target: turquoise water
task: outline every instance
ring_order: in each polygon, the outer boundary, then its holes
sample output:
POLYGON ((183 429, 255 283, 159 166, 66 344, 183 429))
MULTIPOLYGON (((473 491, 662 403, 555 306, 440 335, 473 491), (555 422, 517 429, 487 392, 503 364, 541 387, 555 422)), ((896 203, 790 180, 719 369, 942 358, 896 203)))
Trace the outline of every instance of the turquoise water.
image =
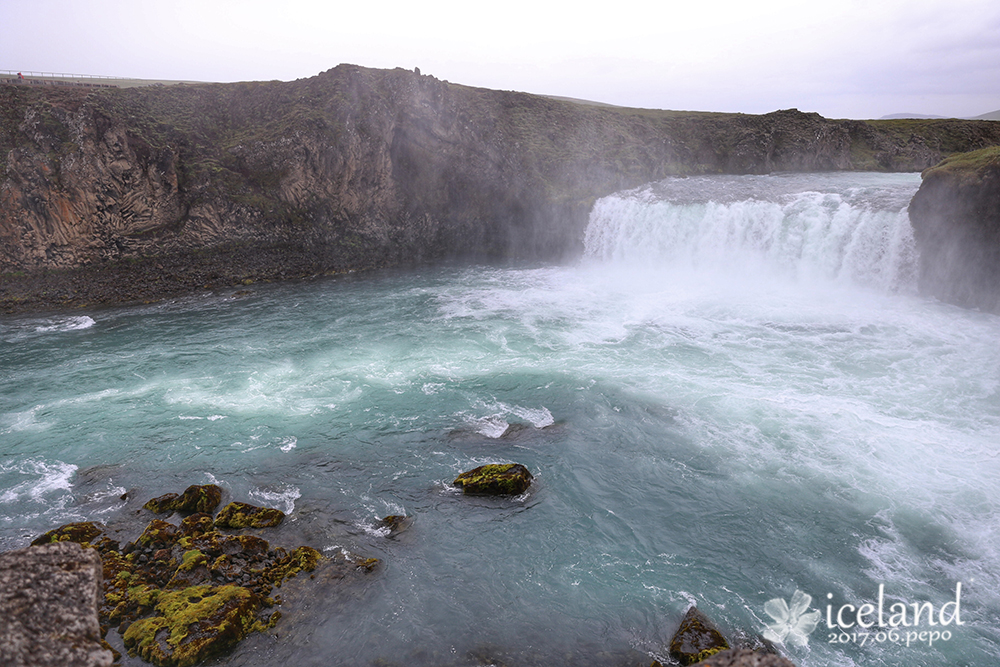
POLYGON ((20 548, 46 529, 71 521, 100 520, 137 535, 143 500, 196 483, 218 482, 232 499, 279 507, 291 515, 270 541, 382 558, 381 569, 345 590, 317 579, 318 595, 287 605, 275 636, 254 635, 218 665, 301 665, 631 665, 666 659, 666 646, 683 612, 694 602, 732 634, 764 632, 766 601, 805 591, 825 617, 806 645, 785 647, 799 666, 990 665, 1000 658, 1000 557, 997 515, 1000 472, 1000 317, 946 306, 915 295, 912 240, 904 210, 917 175, 855 175, 682 179, 600 200, 593 211, 585 258, 569 266, 452 266, 254 287, 248 296, 214 293, 151 306, 0 319, 0 549, 20 548), (847 641, 825 626, 826 606, 874 602, 880 583, 890 601, 948 603, 961 581, 961 621, 946 642, 847 641), (522 462, 537 476, 529 493, 514 499, 466 499, 449 485, 459 471, 497 460, 522 462), (410 529, 391 538, 374 526, 378 517, 404 513, 415 517, 410 529))

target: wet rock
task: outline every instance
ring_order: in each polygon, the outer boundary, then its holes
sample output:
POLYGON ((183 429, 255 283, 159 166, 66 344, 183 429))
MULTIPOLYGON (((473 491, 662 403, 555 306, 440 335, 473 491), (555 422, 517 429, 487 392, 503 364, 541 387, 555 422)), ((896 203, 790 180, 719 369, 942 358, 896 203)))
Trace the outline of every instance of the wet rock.
MULTIPOLYGON (((349 572, 371 572, 380 561, 337 552, 328 559, 311 547, 301 546, 289 552, 255 535, 224 534, 217 531, 217 523, 207 513, 195 513, 183 519, 179 525, 153 518, 136 540, 119 550, 118 543, 107 539, 101 524, 70 524, 48 532, 35 542, 64 546, 77 541, 97 560, 104 581, 98 607, 102 628, 117 627, 130 654, 162 666, 192 665, 227 651, 250 633, 274 626, 281 614, 267 610, 278 602, 269 597, 273 589, 305 572, 328 571, 324 579, 344 579, 349 572)), ((206 497, 201 491, 185 494, 196 499, 206 497)), ((238 503, 234 508, 264 509, 238 503)), ((190 510, 198 502, 181 505, 190 510)))
POLYGON ((376 527, 388 529, 390 535, 395 535, 409 528, 413 521, 413 517, 402 515, 389 515, 377 522, 376 527))
POLYGON ((148 501, 143 507, 157 514, 172 512, 175 502, 179 496, 175 493, 168 493, 148 501))
POLYGON ((49 531, 32 541, 30 546, 35 546, 58 542, 72 542, 80 544, 87 544, 104 534, 104 526, 92 522, 81 522, 68 524, 49 531))
POLYGON ((112 665, 113 653, 102 646, 97 607, 102 578, 101 560, 96 551, 68 541, 59 541, 0 554, 0 652, 0 660, 5 667, 105 667, 112 665))
POLYGON ((222 491, 217 485, 212 484, 208 485, 193 485, 189 487, 180 495, 169 493, 149 501, 143 507, 158 514, 176 511, 180 513, 211 513, 217 508, 221 501, 222 491))
POLYGON ((275 527, 283 521, 285 514, 279 510, 275 509, 259 507, 241 502, 231 502, 223 508, 215 519, 216 527, 234 529, 275 527))
POLYGON ((210 515, 203 513, 197 513, 183 519, 179 527, 180 533, 184 536, 197 537, 203 534, 213 531, 215 527, 214 521, 210 515))
POLYGON ((699 667, 795 667, 794 663, 776 653, 756 651, 744 648, 737 648, 721 651, 699 663, 699 667))
POLYGON ((689 665, 698 663, 713 655, 729 648, 728 642, 718 630, 707 616, 695 607, 691 607, 683 618, 678 629, 673 636, 669 647, 670 655, 684 665, 689 665))
POLYGON ((122 638, 129 653, 161 667, 193 665, 228 651, 251 632, 269 627, 267 623, 257 619, 257 613, 266 602, 262 597, 241 586, 227 585, 223 586, 196 586, 177 591, 162 591, 156 598, 155 615, 131 623, 122 638))
POLYGON ((462 473, 452 482, 457 486, 461 487, 466 494, 485 495, 517 495, 523 493, 530 485, 533 476, 522 464, 487 464, 462 473))

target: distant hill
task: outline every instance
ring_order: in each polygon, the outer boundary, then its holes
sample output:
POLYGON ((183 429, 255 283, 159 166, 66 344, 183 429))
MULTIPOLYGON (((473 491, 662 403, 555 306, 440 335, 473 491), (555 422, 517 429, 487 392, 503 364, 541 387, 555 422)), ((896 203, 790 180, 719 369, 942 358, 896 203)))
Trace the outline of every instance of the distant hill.
POLYGON ((892 114, 881 117, 880 120, 912 119, 941 119, 947 117, 936 115, 932 115, 912 113, 895 113, 897 114, 892 114))
MULTIPOLYGON (((913 119, 938 119, 949 118, 944 116, 912 113, 897 113, 881 117, 880 120, 913 119)), ((964 118, 966 120, 1000 120, 1000 110, 988 113, 979 116, 964 118)))

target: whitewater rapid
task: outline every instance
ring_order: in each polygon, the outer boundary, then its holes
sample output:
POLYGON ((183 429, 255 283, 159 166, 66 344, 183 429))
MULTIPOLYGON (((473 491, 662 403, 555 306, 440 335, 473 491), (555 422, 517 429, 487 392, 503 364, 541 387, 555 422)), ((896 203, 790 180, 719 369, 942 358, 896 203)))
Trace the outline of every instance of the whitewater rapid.
POLYGON ((962 582, 962 620, 951 639, 934 643, 844 642, 821 626, 787 653, 801 667, 987 666, 1000 660, 1000 551, 997 435, 1000 429, 1000 318, 923 299, 914 289, 915 254, 904 207, 920 181, 917 175, 822 174, 816 175, 675 179, 596 202, 581 262, 564 266, 452 266, 259 287, 249 296, 220 293, 134 308, 0 320, 0 549, 18 548, 61 522, 132 517, 144 500, 197 483, 218 482, 232 499, 280 507, 290 518, 268 540, 379 557, 383 564, 364 587, 345 596, 334 587, 320 589, 305 614, 288 609, 274 637, 255 634, 219 665, 484 664, 638 664, 665 659, 670 635, 689 604, 696 604, 733 634, 765 631, 768 601, 807 592, 813 609, 870 602, 882 584, 889 601, 947 603, 962 582), (501 501, 464 498, 450 484, 457 474, 485 462, 526 464, 536 480, 525 497, 501 501), (386 514, 411 514, 415 521, 398 539, 375 527, 386 514))

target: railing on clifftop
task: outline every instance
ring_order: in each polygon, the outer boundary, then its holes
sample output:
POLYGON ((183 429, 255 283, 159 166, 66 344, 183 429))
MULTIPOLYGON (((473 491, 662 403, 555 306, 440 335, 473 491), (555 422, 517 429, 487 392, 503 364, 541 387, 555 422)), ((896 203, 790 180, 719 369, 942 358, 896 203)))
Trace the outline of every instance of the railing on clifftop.
POLYGON ((22 70, 0 69, 0 84, 27 85, 73 86, 97 88, 115 88, 202 83, 195 81, 153 80, 110 76, 66 73, 44 72, 22 70))
POLYGON ((34 85, 51 85, 97 87, 120 87, 120 82, 129 81, 125 78, 106 76, 65 73, 7 70, 0 70, 0 83, 9 84, 34 85))

